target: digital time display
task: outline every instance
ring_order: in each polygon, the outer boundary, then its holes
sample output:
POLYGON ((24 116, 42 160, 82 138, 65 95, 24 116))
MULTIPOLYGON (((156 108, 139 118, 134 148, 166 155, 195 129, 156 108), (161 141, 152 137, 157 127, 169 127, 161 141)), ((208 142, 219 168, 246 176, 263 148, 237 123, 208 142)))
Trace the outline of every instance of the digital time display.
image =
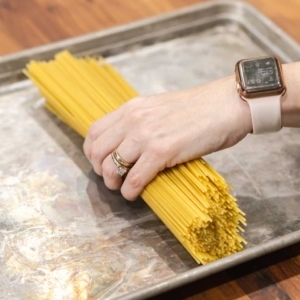
POLYGON ((242 75, 242 82, 244 89, 248 92, 252 93, 268 90, 278 89, 281 88, 281 83, 279 75, 278 67, 276 61, 273 57, 264 58, 253 60, 248 60, 242 61, 240 65, 242 75))

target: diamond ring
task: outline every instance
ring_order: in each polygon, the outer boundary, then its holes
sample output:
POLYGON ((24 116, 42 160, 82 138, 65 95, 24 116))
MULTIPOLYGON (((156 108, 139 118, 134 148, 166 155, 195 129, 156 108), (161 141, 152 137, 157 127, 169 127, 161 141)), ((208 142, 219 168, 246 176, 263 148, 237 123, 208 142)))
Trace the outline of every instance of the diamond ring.
POLYGON ((111 157, 113 162, 117 168, 117 175, 118 173, 121 177, 125 175, 129 172, 130 168, 135 164, 125 162, 118 153, 116 149, 111 153, 111 157))

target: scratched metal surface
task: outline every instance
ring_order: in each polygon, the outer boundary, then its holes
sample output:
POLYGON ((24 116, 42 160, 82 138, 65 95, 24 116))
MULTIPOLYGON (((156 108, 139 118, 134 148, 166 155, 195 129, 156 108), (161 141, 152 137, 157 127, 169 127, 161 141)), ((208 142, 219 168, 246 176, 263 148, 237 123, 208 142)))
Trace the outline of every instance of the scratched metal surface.
MULTIPOLYGON (((201 270, 172 235, 143 202, 127 203, 118 193, 108 191, 100 178, 94 175, 82 152, 82 139, 44 109, 38 91, 28 82, 22 82, 1 90, 0 107, 0 267, 0 299, 112 299, 158 283, 193 269, 201 270)), ((300 146, 299 129, 284 129, 281 133, 260 137, 250 136, 233 148, 208 156, 207 160, 233 185, 241 207, 247 214, 248 226, 245 233, 249 249, 300 229, 300 146)), ((116 56, 109 59, 142 95, 190 87, 233 73, 233 66, 239 58, 262 55, 266 52, 255 44, 241 28, 235 25, 222 25, 193 35, 146 47, 116 56)))

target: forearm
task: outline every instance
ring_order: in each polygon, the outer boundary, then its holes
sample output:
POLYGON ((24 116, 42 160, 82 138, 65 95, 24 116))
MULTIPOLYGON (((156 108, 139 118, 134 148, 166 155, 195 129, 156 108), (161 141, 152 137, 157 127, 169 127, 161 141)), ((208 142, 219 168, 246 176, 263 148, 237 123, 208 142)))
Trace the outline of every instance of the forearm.
POLYGON ((282 127, 300 127, 300 62, 294 62, 296 63, 283 64, 283 70, 285 81, 287 88, 287 94, 283 97, 281 106, 282 108, 282 127))

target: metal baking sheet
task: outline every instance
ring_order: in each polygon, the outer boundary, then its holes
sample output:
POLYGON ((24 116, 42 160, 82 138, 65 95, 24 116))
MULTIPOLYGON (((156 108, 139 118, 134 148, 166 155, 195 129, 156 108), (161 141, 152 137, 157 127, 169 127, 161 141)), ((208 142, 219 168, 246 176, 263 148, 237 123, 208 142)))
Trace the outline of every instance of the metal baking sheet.
POLYGON ((104 53, 108 58, 142 95, 192 87, 233 73, 233 65, 241 58, 272 53, 278 55, 286 62, 300 60, 300 46, 269 20, 250 6, 240 2, 224 1, 203 4, 135 23, 0 58, 0 119, 0 251, 0 299, 143 299, 220 271, 237 264, 300 241, 300 129, 284 129, 280 133, 263 136, 249 136, 235 147, 206 157, 209 162, 221 173, 234 188, 240 207, 246 212, 248 225, 244 235, 248 243, 247 248, 239 253, 204 266, 198 266, 162 223, 141 200, 133 203, 126 202, 119 193, 106 190, 102 180, 93 173, 82 152, 82 139, 60 121, 43 108, 43 100, 35 87, 21 76, 21 70, 30 58, 47 59, 60 50, 66 48, 79 55, 104 53))

